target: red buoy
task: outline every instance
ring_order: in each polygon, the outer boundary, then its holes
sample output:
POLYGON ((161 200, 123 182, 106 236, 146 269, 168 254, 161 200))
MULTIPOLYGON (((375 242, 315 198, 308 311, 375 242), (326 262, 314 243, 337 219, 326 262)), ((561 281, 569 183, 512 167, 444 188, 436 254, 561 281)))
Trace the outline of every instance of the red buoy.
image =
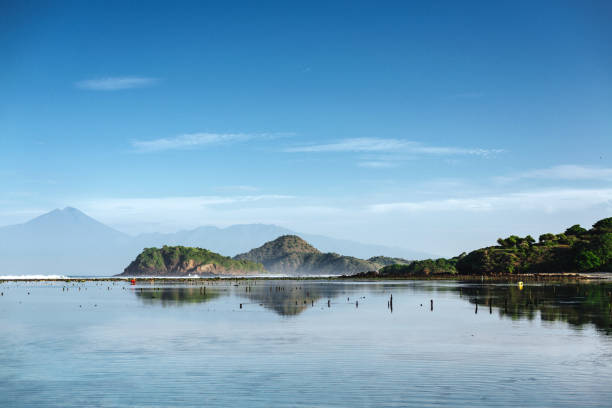
POLYGON ((136 280, 135 279, 131 279, 131 285, 135 285, 136 284, 136 280))

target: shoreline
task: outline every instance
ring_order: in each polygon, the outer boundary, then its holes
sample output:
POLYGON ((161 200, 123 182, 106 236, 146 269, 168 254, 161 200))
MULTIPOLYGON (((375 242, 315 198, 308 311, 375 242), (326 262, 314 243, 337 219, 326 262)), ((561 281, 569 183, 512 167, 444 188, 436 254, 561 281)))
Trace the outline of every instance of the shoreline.
POLYGON ((480 276, 468 275, 454 275, 446 274, 423 276, 391 277, 357 276, 293 276, 250 276, 246 277, 230 276, 200 277, 164 277, 160 276, 142 277, 120 277, 116 276, 104 277, 53 277, 49 278, 35 277, 31 278, 23 277, 12 279, 0 279, 0 283, 11 282, 92 282, 101 281, 124 282, 156 282, 176 283, 217 281, 296 280, 320 280, 357 281, 361 282, 370 281, 374 282, 387 281, 446 281, 444 280, 471 282, 534 282, 577 281, 612 281, 612 272, 600 272, 598 273, 569 273, 535 274, 499 275, 484 275, 480 276))

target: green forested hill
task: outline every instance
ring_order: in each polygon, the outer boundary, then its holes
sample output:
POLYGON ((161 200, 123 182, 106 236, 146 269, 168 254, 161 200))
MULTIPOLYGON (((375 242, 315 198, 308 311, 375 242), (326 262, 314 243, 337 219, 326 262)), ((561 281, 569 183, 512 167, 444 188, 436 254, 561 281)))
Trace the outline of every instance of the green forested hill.
POLYGON ((207 250, 202 248, 198 248, 179 246, 164 246, 160 248, 145 248, 121 275, 134 276, 150 275, 161 276, 177 276, 194 274, 221 275, 237 275, 264 271, 263 265, 246 260, 235 260, 207 250))
POLYGON ((498 245, 478 249, 466 254, 462 254, 454 258, 416 261, 408 265, 392 265, 384 267, 377 272, 367 274, 367 276, 383 277, 394 277, 445 274, 476 275, 506 275, 526 273, 546 273, 612 271, 612 217, 597 221, 589 231, 576 224, 558 234, 547 233, 540 235, 537 242, 532 236, 521 237, 514 235, 496 240, 498 245))
POLYGON ((328 274, 332 275, 345 274, 349 275, 377 269, 382 265, 353 257, 345 256, 333 253, 322 253, 299 237, 294 235, 284 235, 246 253, 237 255, 234 259, 243 260, 248 260, 262 263, 268 272, 281 273, 291 275, 301 275, 328 274))
POLYGON ((498 245, 477 250, 459 258, 456 267, 458 272, 462 274, 479 274, 483 275, 500 274, 574 272, 605 271, 612 271, 612 217, 597 221, 589 231, 578 225, 574 225, 568 228, 562 233, 556 234, 548 233, 540 235, 537 244, 531 236, 522 237, 514 236, 498 239, 498 245))

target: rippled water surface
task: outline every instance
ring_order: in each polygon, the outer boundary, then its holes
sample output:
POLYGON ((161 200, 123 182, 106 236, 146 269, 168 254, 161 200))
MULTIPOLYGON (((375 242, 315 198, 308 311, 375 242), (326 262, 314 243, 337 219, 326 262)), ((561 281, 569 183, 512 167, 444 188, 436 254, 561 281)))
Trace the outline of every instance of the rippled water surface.
POLYGON ((143 406, 275 407, 534 406, 612 406, 612 285, 608 283, 526 285, 522 290, 512 285, 447 282, 360 282, 320 280, 248 281, 164 282, 140 281, 134 286, 124 282, 0 282, 0 406, 143 406))

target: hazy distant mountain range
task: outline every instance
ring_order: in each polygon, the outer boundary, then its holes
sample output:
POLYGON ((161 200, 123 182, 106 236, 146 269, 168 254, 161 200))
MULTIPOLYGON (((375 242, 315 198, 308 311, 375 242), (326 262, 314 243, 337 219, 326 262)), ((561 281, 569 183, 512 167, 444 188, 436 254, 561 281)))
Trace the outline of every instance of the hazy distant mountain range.
MULTIPOLYGON (((105 225, 74 208, 67 208, 54 210, 22 224, 0 227, 0 275, 47 274, 80 275, 84 276, 99 275, 107 276, 119 273, 146 247, 158 247, 164 245, 179 245, 200 247, 231 256, 248 251, 280 236, 297 233, 288 229, 273 225, 255 224, 236 225, 225 228, 206 226, 174 233, 152 233, 130 236, 105 225)), ((381 255, 411 259, 424 259, 432 255, 402 248, 374 245, 310 234, 298 234, 323 252, 334 252, 355 257, 364 258, 381 255)))

